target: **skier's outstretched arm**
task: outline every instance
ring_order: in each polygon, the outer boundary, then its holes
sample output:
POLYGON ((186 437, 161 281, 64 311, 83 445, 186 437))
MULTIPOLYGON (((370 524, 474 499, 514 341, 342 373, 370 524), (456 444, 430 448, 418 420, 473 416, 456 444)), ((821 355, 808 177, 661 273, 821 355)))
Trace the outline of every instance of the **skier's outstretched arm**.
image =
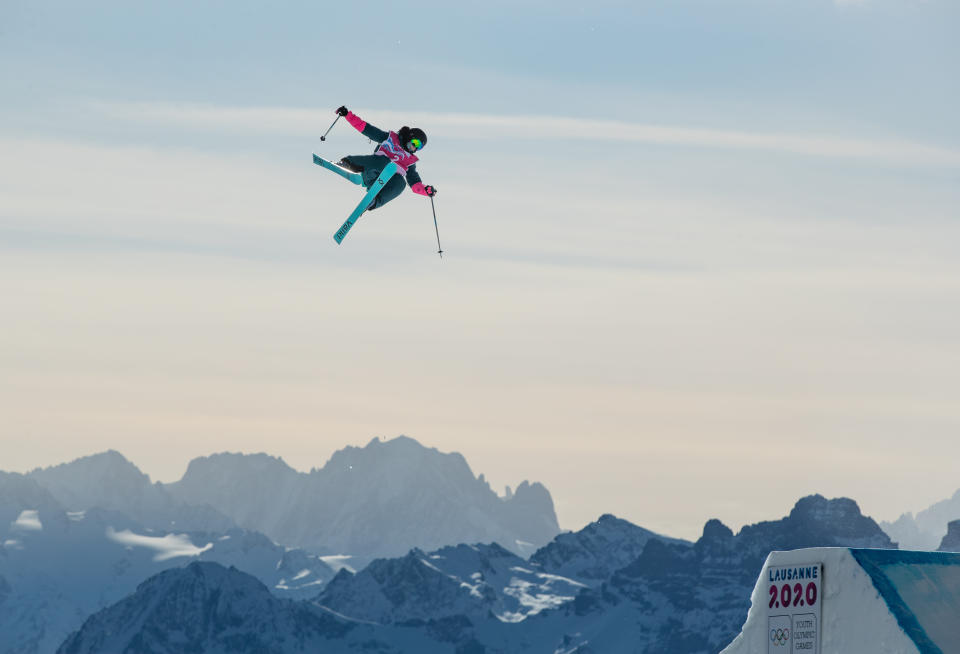
POLYGON ((341 106, 337 111, 339 115, 345 117, 348 123, 368 138, 377 142, 383 142, 390 134, 368 123, 352 112, 348 110, 345 106, 341 106))
POLYGON ((416 170, 416 164, 413 164, 408 168, 406 178, 408 184, 413 192, 427 196, 432 196, 436 194, 436 189, 432 186, 424 185, 419 175, 416 170))

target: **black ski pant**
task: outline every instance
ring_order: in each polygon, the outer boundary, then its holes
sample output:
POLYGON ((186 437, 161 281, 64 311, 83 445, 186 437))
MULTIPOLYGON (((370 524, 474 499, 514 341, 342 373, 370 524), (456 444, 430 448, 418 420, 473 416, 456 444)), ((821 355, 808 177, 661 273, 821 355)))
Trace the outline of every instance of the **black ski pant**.
MULTIPOLYGON (((376 181, 383 169, 390 162, 384 155, 352 155, 343 158, 348 162, 363 169, 362 175, 364 187, 370 188, 376 181)), ((406 185, 404 177, 399 174, 394 174, 370 205, 368 211, 382 206, 402 193, 406 185)))

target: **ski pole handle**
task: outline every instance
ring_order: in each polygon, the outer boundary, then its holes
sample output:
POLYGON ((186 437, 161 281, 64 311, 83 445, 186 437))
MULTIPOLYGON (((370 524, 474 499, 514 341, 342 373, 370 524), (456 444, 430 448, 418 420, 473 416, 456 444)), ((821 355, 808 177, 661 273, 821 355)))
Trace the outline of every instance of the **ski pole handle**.
POLYGON ((336 119, 333 122, 326 132, 320 138, 321 141, 325 141, 326 137, 338 121, 339 120, 341 116, 338 114, 336 119))

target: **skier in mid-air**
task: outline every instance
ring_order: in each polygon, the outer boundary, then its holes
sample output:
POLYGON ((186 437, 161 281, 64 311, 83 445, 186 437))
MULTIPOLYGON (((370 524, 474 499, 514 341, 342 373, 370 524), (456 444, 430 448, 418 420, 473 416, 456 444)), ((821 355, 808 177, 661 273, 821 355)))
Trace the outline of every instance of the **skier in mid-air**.
MULTIPOLYGON (((422 129, 403 126, 396 132, 382 130, 368 123, 342 105, 335 113, 345 118, 350 125, 378 144, 373 155, 348 155, 335 163, 343 168, 362 175, 364 186, 368 188, 375 183, 385 166, 392 161, 397 164, 411 190, 419 194, 431 197, 437 193, 434 186, 424 185, 416 169, 418 158, 415 154, 426 145, 427 137, 422 129)), ((368 211, 382 206, 402 193, 404 189, 404 179, 399 175, 394 175, 376 196, 367 209, 368 211)))

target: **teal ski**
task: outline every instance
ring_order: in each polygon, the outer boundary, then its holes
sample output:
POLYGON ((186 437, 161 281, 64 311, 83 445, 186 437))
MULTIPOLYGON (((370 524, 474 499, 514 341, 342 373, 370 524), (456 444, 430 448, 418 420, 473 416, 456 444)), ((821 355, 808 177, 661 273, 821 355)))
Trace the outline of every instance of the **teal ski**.
POLYGON ((362 185, 363 183, 361 174, 349 171, 341 167, 334 163, 322 158, 315 154, 313 154, 313 162, 318 165, 334 172, 355 184, 362 185))
MULTIPOLYGON (((337 232, 334 235, 334 239, 339 245, 357 220, 374 200, 377 195, 391 178, 397 172, 398 168, 396 163, 390 162, 384 168, 375 182, 369 188, 364 197, 337 232)), ((315 160, 326 161, 314 155, 315 160)), ((346 177, 345 170, 341 175, 346 177)), ((334 164, 329 164, 337 168, 334 164)))

